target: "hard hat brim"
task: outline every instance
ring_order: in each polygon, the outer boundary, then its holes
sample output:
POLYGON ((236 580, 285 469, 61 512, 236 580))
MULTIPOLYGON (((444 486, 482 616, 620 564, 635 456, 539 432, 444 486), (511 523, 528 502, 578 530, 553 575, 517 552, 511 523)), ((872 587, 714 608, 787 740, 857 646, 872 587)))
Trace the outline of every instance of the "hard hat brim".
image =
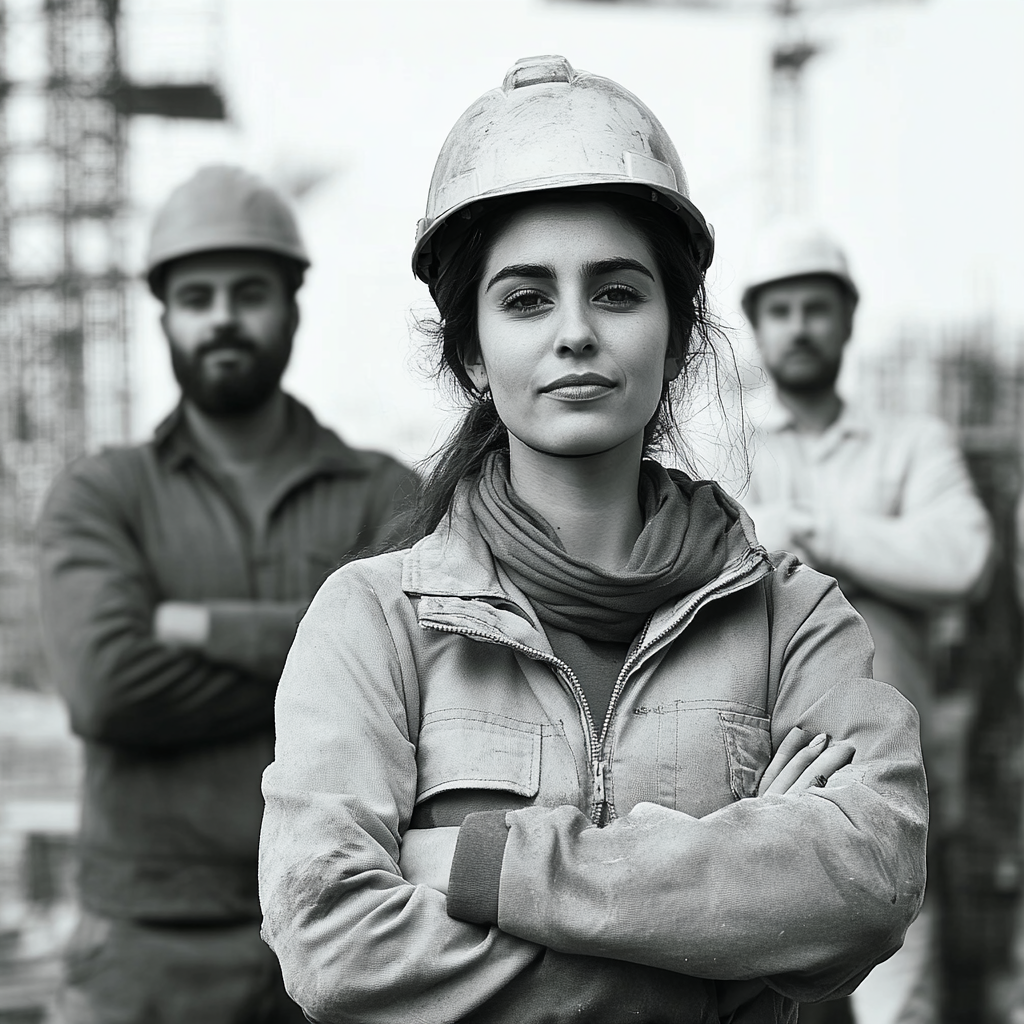
MULTIPOLYGON (((421 220, 418 225, 417 238, 412 257, 412 269, 415 276, 429 285, 436 281, 441 238, 456 228, 456 237, 462 234, 482 214, 489 211, 500 201, 513 201, 521 196, 535 202, 542 201, 544 193, 556 193, 568 190, 593 192, 597 197, 602 194, 625 195, 655 203, 680 221, 687 231, 696 261, 702 271, 706 271, 712 262, 714 251, 714 231, 699 210, 689 199, 659 183, 647 182, 624 176, 620 179, 611 179, 605 174, 589 177, 576 173, 547 177, 533 182, 516 183, 514 187, 497 189, 465 200, 453 206, 431 221, 421 220)), ((445 241, 450 245, 455 239, 449 236, 445 241)))

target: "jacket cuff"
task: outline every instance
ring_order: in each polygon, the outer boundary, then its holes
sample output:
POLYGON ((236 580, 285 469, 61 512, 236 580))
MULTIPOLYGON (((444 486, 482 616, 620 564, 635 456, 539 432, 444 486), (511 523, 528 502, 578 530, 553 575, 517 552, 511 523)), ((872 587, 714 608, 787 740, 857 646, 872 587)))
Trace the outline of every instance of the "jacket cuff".
POLYGON ((509 833, 505 810, 475 812, 467 815, 460 829, 450 873, 447 900, 448 916, 473 923, 497 924, 500 880, 505 847, 509 833))

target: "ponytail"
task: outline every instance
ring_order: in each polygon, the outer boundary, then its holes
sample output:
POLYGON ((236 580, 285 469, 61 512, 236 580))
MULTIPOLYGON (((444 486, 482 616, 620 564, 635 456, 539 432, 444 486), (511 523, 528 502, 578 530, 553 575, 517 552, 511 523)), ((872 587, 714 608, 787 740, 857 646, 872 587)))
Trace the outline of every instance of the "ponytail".
POLYGON ((489 453, 509 450, 508 434, 489 396, 485 395, 473 402, 454 431, 440 449, 427 459, 428 472, 415 517, 414 524, 416 536, 423 536, 433 531, 449 513, 458 484, 465 478, 476 477, 489 453))

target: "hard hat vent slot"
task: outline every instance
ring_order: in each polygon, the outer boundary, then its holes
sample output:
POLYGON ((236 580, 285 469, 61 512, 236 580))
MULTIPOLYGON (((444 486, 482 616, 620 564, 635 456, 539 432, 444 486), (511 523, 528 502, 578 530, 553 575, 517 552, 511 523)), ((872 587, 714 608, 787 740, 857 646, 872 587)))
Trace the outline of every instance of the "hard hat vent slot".
POLYGON ((553 83, 571 84, 575 77, 575 71, 566 58, 554 54, 520 59, 508 72, 503 83, 503 89, 506 94, 515 89, 542 84, 553 83))

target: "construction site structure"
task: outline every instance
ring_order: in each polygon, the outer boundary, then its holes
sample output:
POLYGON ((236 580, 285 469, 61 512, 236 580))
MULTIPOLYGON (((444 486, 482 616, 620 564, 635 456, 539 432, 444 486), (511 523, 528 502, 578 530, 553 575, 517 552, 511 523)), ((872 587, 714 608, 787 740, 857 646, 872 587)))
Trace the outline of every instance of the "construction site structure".
POLYGON ((769 59, 770 76, 764 177, 765 193, 760 209, 763 220, 807 214, 809 199, 809 143, 805 78, 807 65, 822 49, 808 34, 806 18, 810 15, 904 1, 900 0, 581 0, 606 6, 614 4, 748 14, 768 14, 772 16, 774 36, 769 59))
POLYGON ((128 197, 125 161, 128 119, 139 114, 179 117, 224 118, 221 94, 211 82, 136 82, 125 77, 120 40, 126 13, 120 0, 0 0, 0 685, 40 687, 44 676, 36 630, 33 528, 44 494, 60 469, 81 453, 126 439, 129 426, 129 274, 124 255, 128 197))

